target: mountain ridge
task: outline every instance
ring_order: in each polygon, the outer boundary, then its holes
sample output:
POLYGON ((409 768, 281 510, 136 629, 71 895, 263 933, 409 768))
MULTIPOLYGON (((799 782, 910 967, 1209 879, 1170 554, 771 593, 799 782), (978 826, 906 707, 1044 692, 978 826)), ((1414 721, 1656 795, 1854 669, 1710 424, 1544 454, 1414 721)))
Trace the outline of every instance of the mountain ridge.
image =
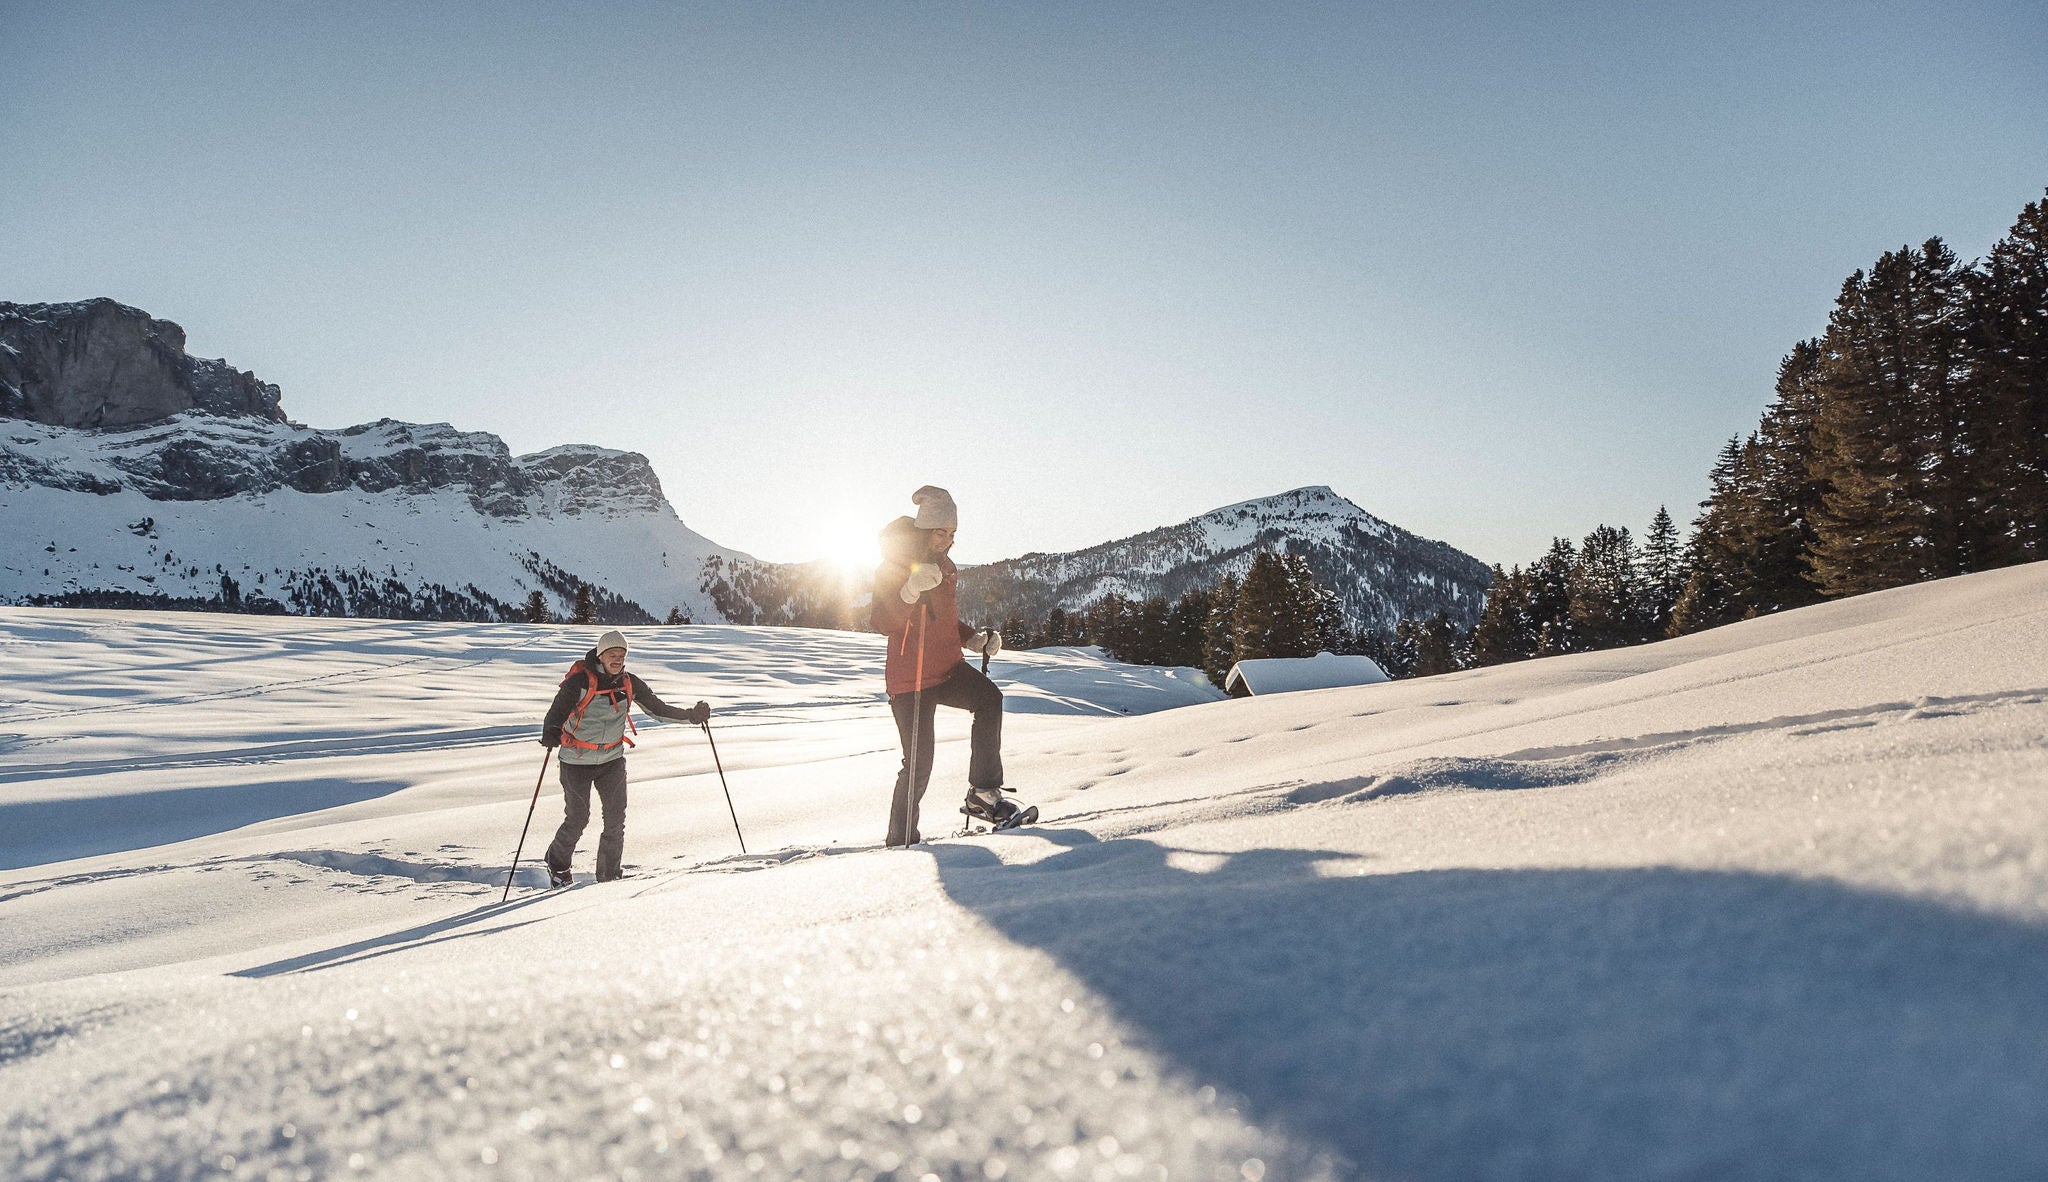
POLYGON ((721 618, 700 576, 706 560, 746 561, 748 557, 688 530, 670 504, 644 454, 569 443, 518 457, 494 434, 386 418, 340 429, 314 429, 286 418, 279 389, 223 362, 188 357, 182 327, 106 298, 63 304, 0 304, 0 503, 10 527, 0 538, 0 600, 26 603, 267 608, 308 614, 485 620, 515 616, 536 591, 553 615, 566 615, 586 585, 606 623, 653 623, 664 611, 692 619, 721 618))
POLYGON ((1193 589, 1210 587, 1226 575, 1242 576, 1260 550, 1273 549, 1301 555, 1324 581, 1338 592, 1348 627, 1388 635, 1403 618, 1428 618, 1440 610, 1468 628, 1477 617, 1489 578, 1487 565, 1447 544, 1418 536, 1370 513, 1323 485, 1312 485, 1219 507, 1172 524, 1067 553, 1031 553, 962 570, 961 602, 997 621, 1014 615, 1030 622, 1042 621, 1054 607, 1072 614, 1112 593, 1139 600, 1160 596, 1172 600, 1193 589))
MULTIPOLYGON (((713 542, 683 525, 644 454, 571 443, 516 457, 496 434, 386 418, 339 429, 313 429, 286 417, 279 388, 222 361, 188 357, 182 327, 106 298, 57 304, 0 304, 0 506, 11 526, 0 538, 0 601, 43 604, 247 607, 249 603, 305 614, 487 620, 516 614, 536 591, 552 615, 567 615, 581 585, 589 585, 605 622, 646 623, 668 614, 693 620, 862 628, 868 586, 825 563, 769 563, 713 542)), ((1389 633, 1400 619, 1443 611, 1469 626, 1484 595, 1486 567, 1443 543, 1420 539, 1318 485, 1214 508, 1178 523, 1066 553, 1032 553, 962 570, 962 609, 999 622, 1014 613, 1039 620, 1055 606, 1075 610, 1107 594, 1174 596, 1245 569, 1260 548, 1300 553, 1339 594, 1350 626, 1389 633)))

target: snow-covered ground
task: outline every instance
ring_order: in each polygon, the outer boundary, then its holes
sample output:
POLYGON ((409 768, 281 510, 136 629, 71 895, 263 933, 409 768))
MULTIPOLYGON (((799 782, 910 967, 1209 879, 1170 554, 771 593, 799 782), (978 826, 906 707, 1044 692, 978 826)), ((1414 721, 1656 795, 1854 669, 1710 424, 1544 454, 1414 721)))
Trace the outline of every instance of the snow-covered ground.
MULTIPOLYGON (((1035 830, 879 850, 896 744, 876 689, 879 637, 712 627, 635 630, 633 667, 670 701, 706 697, 749 854, 741 854, 702 732, 650 724, 634 756, 627 881, 545 893, 526 869, 507 904, 498 895, 541 760, 534 723, 558 673, 588 640, 576 629, 0 610, 0 1178, 1392 1178, 1396 1179, 2039 1178, 2048 1170, 2048 568, 2038 565, 1864 597, 1657 645, 1384 685, 1222 702, 1187 676, 1118 667, 1083 649, 1002 659, 1010 783, 1046 814, 1035 830)), ((964 719, 947 718, 925 832, 945 833, 964 773, 964 719)), ((560 816, 550 789, 525 844, 536 853, 560 816)))

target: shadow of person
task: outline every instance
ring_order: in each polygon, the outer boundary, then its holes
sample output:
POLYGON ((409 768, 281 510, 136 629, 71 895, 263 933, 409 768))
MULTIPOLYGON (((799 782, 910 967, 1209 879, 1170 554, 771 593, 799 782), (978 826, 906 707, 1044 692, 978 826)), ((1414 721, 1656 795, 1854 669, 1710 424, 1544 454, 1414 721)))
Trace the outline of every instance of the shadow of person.
POLYGON ((303 954, 232 972, 230 977, 259 978, 330 968, 467 937, 497 933, 542 921, 538 918, 494 925, 488 922, 559 895, 554 892, 543 891, 524 894, 517 899, 502 903, 494 901, 446 918, 324 950, 303 954))
POLYGON ((1096 840, 1052 830, 1064 850, 1035 864, 1006 866, 975 844, 933 849, 946 891, 1013 941, 1049 952, 1188 1082, 1233 1094, 1254 1124, 1315 1142, 1364 1176, 1412 1179, 1539 1178, 2001 1178, 2048 1177, 2048 934, 2034 925, 1830 883, 1759 874, 1668 869, 1449 870, 1359 875, 1357 859, 1285 848, 1182 861, 1147 839, 1096 840))

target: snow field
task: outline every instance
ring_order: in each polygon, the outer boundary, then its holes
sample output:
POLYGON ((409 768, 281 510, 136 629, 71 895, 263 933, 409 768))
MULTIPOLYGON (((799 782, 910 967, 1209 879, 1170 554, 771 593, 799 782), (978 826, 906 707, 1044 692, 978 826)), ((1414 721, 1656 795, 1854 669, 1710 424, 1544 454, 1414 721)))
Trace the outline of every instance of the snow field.
MULTIPOLYGON (((700 732, 651 725, 634 755, 626 882, 495 900, 538 765, 531 732, 555 676, 581 649, 567 629, 0 611, 0 649, 18 669, 0 714, 0 1174, 12 1178, 1706 1178, 2017 1178, 2048 1170, 2048 567, 2027 567, 1888 592, 1657 645, 1370 687, 1218 703, 1193 682, 1067 650, 1002 659, 1010 784, 1046 814, 1036 830, 878 850, 896 750, 877 682, 880 638, 731 628, 636 629, 633 667, 670 701, 707 697, 750 854, 741 854, 700 732)), ((924 831, 945 833, 963 779, 965 718, 947 714, 924 831)), ((528 856, 548 840, 560 803, 544 790, 528 856)))

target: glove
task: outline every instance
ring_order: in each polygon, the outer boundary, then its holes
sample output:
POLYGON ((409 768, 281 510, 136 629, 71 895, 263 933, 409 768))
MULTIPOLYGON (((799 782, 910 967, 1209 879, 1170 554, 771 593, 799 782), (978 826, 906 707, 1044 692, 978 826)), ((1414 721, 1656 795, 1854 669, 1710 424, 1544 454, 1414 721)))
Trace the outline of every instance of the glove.
POLYGON ((557 748, 561 745, 560 731, 557 727, 544 730, 538 741, 544 747, 552 749, 557 748))
POLYGON ((975 630, 964 647, 971 651, 991 658, 1003 652, 1003 638, 999 629, 975 630))
POLYGON ((693 725, 703 726, 707 724, 710 716, 710 708, 708 703, 701 700, 684 712, 683 720, 693 725))
POLYGON ((908 578, 899 593, 900 598, 907 604, 916 604, 924 593, 939 586, 943 582, 944 574, 935 563, 920 563, 912 566, 908 578))

